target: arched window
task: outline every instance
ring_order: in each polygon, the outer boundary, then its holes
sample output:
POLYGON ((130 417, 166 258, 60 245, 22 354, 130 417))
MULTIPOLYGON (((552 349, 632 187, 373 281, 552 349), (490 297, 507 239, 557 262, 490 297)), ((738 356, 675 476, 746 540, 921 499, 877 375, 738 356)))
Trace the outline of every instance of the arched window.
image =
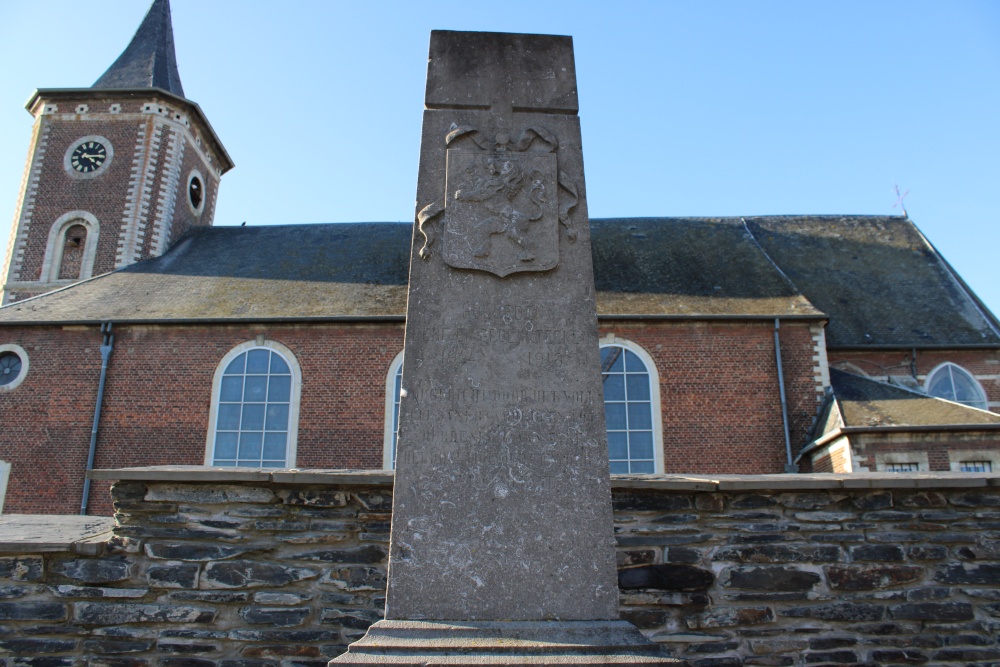
POLYGON ((399 419, 399 407, 401 391, 401 381, 403 361, 403 352, 400 352, 390 364, 386 381, 386 394, 383 469, 394 469, 395 461, 399 419))
POLYGON ((284 346, 272 341, 243 343, 228 353, 216 371, 214 383, 206 464, 218 466, 274 467, 294 467, 295 463, 299 396, 301 391, 301 373, 293 354, 284 346))
POLYGON ((654 363, 648 353, 634 343, 612 337, 603 340, 600 349, 606 423, 611 473, 655 473, 663 471, 662 425, 660 417, 659 385, 654 363))
POLYGON ((44 253, 40 279, 45 282, 52 282, 60 280, 82 280, 92 277, 96 257, 99 234, 99 224, 95 216, 85 211, 72 211, 61 216, 55 221, 50 229, 47 245, 44 253))
POLYGON ((981 386, 969 372, 954 363, 946 362, 936 367, 928 376, 925 385, 925 390, 928 395, 953 401, 969 406, 985 410, 987 409, 987 401, 985 393, 981 386))

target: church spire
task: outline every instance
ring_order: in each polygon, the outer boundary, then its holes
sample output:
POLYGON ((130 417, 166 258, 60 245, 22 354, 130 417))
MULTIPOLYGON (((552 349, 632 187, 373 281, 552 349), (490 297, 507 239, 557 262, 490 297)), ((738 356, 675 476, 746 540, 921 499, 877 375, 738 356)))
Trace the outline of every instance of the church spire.
POLYGON ((178 96, 184 96, 176 61, 170 12, 169 0, 155 0, 128 46, 111 66, 91 87, 100 89, 111 88, 159 88, 178 96))

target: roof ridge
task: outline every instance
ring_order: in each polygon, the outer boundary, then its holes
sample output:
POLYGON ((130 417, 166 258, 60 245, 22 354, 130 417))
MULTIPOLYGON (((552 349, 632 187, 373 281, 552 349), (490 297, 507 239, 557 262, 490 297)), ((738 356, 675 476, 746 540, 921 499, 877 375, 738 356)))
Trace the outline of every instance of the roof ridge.
POLYGON ((169 0, 154 0, 151 6, 127 47, 115 61, 91 87, 96 89, 119 88, 159 88, 179 96, 185 97, 176 61, 169 0))

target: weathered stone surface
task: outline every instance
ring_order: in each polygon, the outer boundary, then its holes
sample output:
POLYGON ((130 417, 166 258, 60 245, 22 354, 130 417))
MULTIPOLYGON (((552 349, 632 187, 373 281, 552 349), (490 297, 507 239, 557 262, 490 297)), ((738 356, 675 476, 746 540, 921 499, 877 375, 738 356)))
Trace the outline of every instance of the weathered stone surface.
POLYGON ((146 575, 149 586, 155 588, 196 588, 198 584, 199 566, 194 564, 182 563, 174 563, 151 567, 147 570, 146 575))
POLYGON ((247 549, 238 547, 222 545, 212 545, 183 543, 177 544, 157 543, 145 544, 146 554, 152 558, 168 560, 191 561, 213 561, 229 559, 247 553, 247 549))
POLYGON ((6 557, 0 558, 0 578, 11 579, 15 581, 36 581, 42 578, 43 570, 43 562, 42 558, 33 556, 19 556, 15 557, 6 557))
POLYGON ((386 613, 388 619, 573 620, 618 618, 607 453, 593 277, 579 122, 574 113, 549 114, 562 92, 545 105, 521 104, 526 85, 546 99, 552 87, 576 93, 571 40, 567 37, 432 32, 417 195, 419 213, 411 256, 405 346, 408 358, 424 361, 404 364, 386 613), (473 83, 483 106, 469 109, 464 86, 473 83), (439 103, 456 95, 463 100, 461 109, 439 103))
POLYGON ((260 485, 247 486, 235 485, 205 485, 161 484, 152 483, 148 486, 144 499, 148 501, 169 501, 185 503, 210 504, 237 503, 253 503, 266 504, 275 500, 274 493, 269 489, 260 485))
POLYGON ((58 567, 58 571, 64 576, 89 583, 105 583, 121 581, 128 578, 131 573, 131 564, 124 560, 98 559, 73 559, 61 563, 58 567))
POLYGON ((913 603, 891 606, 888 611, 891 618, 902 620, 937 621, 948 622, 972 620, 974 616, 972 604, 962 602, 928 603, 913 603))
POLYGON ((668 564, 649 565, 624 569, 618 572, 618 584, 621 589, 653 588, 663 590, 688 591, 697 591, 706 590, 714 583, 715 575, 710 571, 688 565, 666 563, 668 564))
POLYGON ((775 618, 773 610, 769 607, 723 607, 701 613, 688 618, 687 623, 688 627, 694 629, 716 628, 738 626, 754 625, 764 623, 772 622, 775 618))
POLYGON ((881 605, 860 603, 840 602, 796 607, 780 610, 778 614, 782 616, 800 618, 812 618, 830 621, 875 621, 882 620, 885 615, 885 608, 881 605))
POLYGON ((214 620, 217 612, 215 610, 175 605, 114 603, 77 603, 74 607, 74 620, 85 623, 108 625, 147 622, 190 623, 209 623, 214 620))
POLYGON ((283 585, 293 581, 314 578, 319 574, 316 570, 305 568, 297 568, 284 566, 273 563, 239 560, 241 561, 229 560, 230 561, 215 562, 208 564, 203 575, 203 585, 209 588, 229 588, 283 585))
POLYGON ((248 607, 240 610, 239 615, 247 624, 265 624, 277 627, 284 627, 300 625, 310 615, 310 609, 306 607, 291 608, 287 607, 248 607))
POLYGON ((830 545, 803 545, 755 545, 724 547, 718 549, 712 559, 714 561, 728 561, 744 563, 754 563, 811 562, 815 563, 834 562, 841 560, 841 551, 839 547, 830 545))
POLYGON ((678 546, 670 546, 663 549, 663 558, 664 562, 677 563, 684 563, 688 564, 699 563, 702 561, 702 555, 697 549, 693 548, 678 546))
POLYGON ((365 630, 372 624, 382 619, 382 614, 373 611, 355 610, 344 610, 324 608, 321 613, 321 623, 328 624, 340 625, 341 627, 359 630, 365 630))
POLYGON ((880 561, 885 562, 904 561, 904 553, 902 547, 895 545, 860 545, 848 549, 852 561, 880 561))
POLYGON ((54 602, 19 601, 17 602, 0 602, 0 620, 9 621, 42 620, 61 620, 67 617, 67 609, 66 605, 54 602))
POLYGON ((912 546, 907 548, 907 555, 910 559, 917 560, 939 560, 944 559, 947 555, 947 548, 942 546, 912 546))
POLYGON ((917 566, 895 565, 861 565, 857 566, 825 566, 824 571, 832 589, 847 591, 861 591, 887 588, 920 580, 924 575, 924 568, 917 566))
POLYGON ((915 649, 880 649, 871 651, 871 659, 880 664, 924 664, 929 661, 929 657, 920 651, 915 649))
POLYGON ((76 641, 59 639, 0 639, 0 652, 9 652, 15 656, 26 656, 32 654, 47 654, 74 651, 77 646, 76 641))
POLYGON ((377 568, 354 566, 335 570, 329 570, 323 579, 324 583, 329 583, 344 591, 363 591, 384 590, 386 586, 385 572, 377 568))
POLYGON ((1000 565, 994 564, 964 564, 951 564, 941 567, 934 576, 935 581, 950 584, 966 584, 979 585, 983 584, 1000 585, 1000 565))
POLYGON ((196 601, 218 603, 245 602, 250 598, 250 594, 245 592, 202 591, 177 591, 169 594, 169 598, 174 600, 189 601, 196 601))
POLYGON ((731 568, 727 570, 724 576, 723 583, 725 587, 773 591, 808 591, 823 579, 819 574, 785 566, 774 567, 747 567, 731 568))
POLYGON ((317 551, 312 551, 289 556, 296 560, 317 561, 341 564, 373 564, 383 562, 387 556, 386 550, 379 546, 370 545, 359 548, 351 549, 336 549, 317 551))
POLYGON ((105 655, 111 654, 115 655, 144 652, 149 650, 154 644, 150 641, 145 641, 127 640, 108 638, 100 638, 96 639, 88 639, 84 641, 83 646, 84 650, 88 652, 105 655))
POLYGON ((56 585, 49 588, 55 596, 61 598, 138 598, 143 596, 148 593, 148 589, 98 587, 90 586, 56 585))

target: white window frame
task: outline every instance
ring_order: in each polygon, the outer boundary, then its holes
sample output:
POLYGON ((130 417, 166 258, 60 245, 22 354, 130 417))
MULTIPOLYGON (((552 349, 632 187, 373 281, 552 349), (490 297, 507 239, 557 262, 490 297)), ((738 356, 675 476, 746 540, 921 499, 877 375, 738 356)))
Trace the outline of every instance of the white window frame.
POLYGON ((8 487, 9 480, 11 469, 11 463, 0 460, 0 514, 2 514, 6 494, 8 487))
POLYGON ((949 361, 940 364, 933 369, 927 375, 924 384, 924 392, 929 396, 956 403, 965 407, 987 411, 988 401, 987 395, 981 384, 972 373, 959 365, 949 361), (963 374, 971 380, 978 392, 981 405, 971 405, 960 402, 952 398, 948 398, 932 395, 929 390, 932 383, 932 379, 940 372, 946 369, 950 369, 952 374, 956 372, 963 374))
POLYGON ((664 468, 663 425, 662 421, 659 377, 656 365, 649 353, 639 345, 629 340, 617 337, 613 334, 608 334, 599 340, 599 348, 610 346, 620 346, 633 353, 644 363, 648 372, 650 381, 650 394, 653 441, 654 474, 663 474, 664 468))
POLYGON ((245 352, 255 349, 265 348, 277 353, 281 356, 291 369, 292 381, 289 414, 288 433, 285 468, 295 468, 297 459, 297 444, 298 424, 302 377, 300 366, 294 353, 284 345, 275 341, 258 339, 245 342, 231 349, 221 360, 214 374, 204 465, 209 466, 213 465, 221 385, 225 370, 234 359, 245 352))
POLYGON ((383 453, 383 470, 394 470, 393 451, 393 438, 394 434, 393 423, 393 416, 395 405, 395 378, 396 374, 402 366, 404 352, 400 351, 390 363, 385 382, 385 407, 383 453))
POLYGON ((100 227, 98 220, 93 214, 80 210, 73 210, 59 217, 51 226, 40 272, 40 280, 44 282, 58 282, 65 248, 65 233, 69 227, 79 224, 87 229, 87 237, 85 243, 79 278, 67 279, 62 279, 62 282, 74 282, 92 277, 97 252, 100 227))
POLYGON ((21 372, 12 382, 6 385, 0 385, 0 394, 15 390, 25 379, 29 371, 29 358, 27 353, 24 348, 16 344, 10 343, 0 344, 0 354, 7 352, 15 353, 21 359, 21 372))
MULTIPOLYGON (((950 470, 954 472, 961 472, 961 465, 964 462, 977 461, 985 461, 991 464, 993 472, 1000 472, 1000 451, 994 450, 949 450, 948 453, 950 470)), ((983 473, 966 473, 969 474, 985 474, 983 473)))
POLYGON ((909 464, 914 463, 918 464, 918 472, 930 472, 929 460, 927 452, 917 451, 912 452, 893 452, 875 453, 876 472, 888 472, 889 464, 909 464))

